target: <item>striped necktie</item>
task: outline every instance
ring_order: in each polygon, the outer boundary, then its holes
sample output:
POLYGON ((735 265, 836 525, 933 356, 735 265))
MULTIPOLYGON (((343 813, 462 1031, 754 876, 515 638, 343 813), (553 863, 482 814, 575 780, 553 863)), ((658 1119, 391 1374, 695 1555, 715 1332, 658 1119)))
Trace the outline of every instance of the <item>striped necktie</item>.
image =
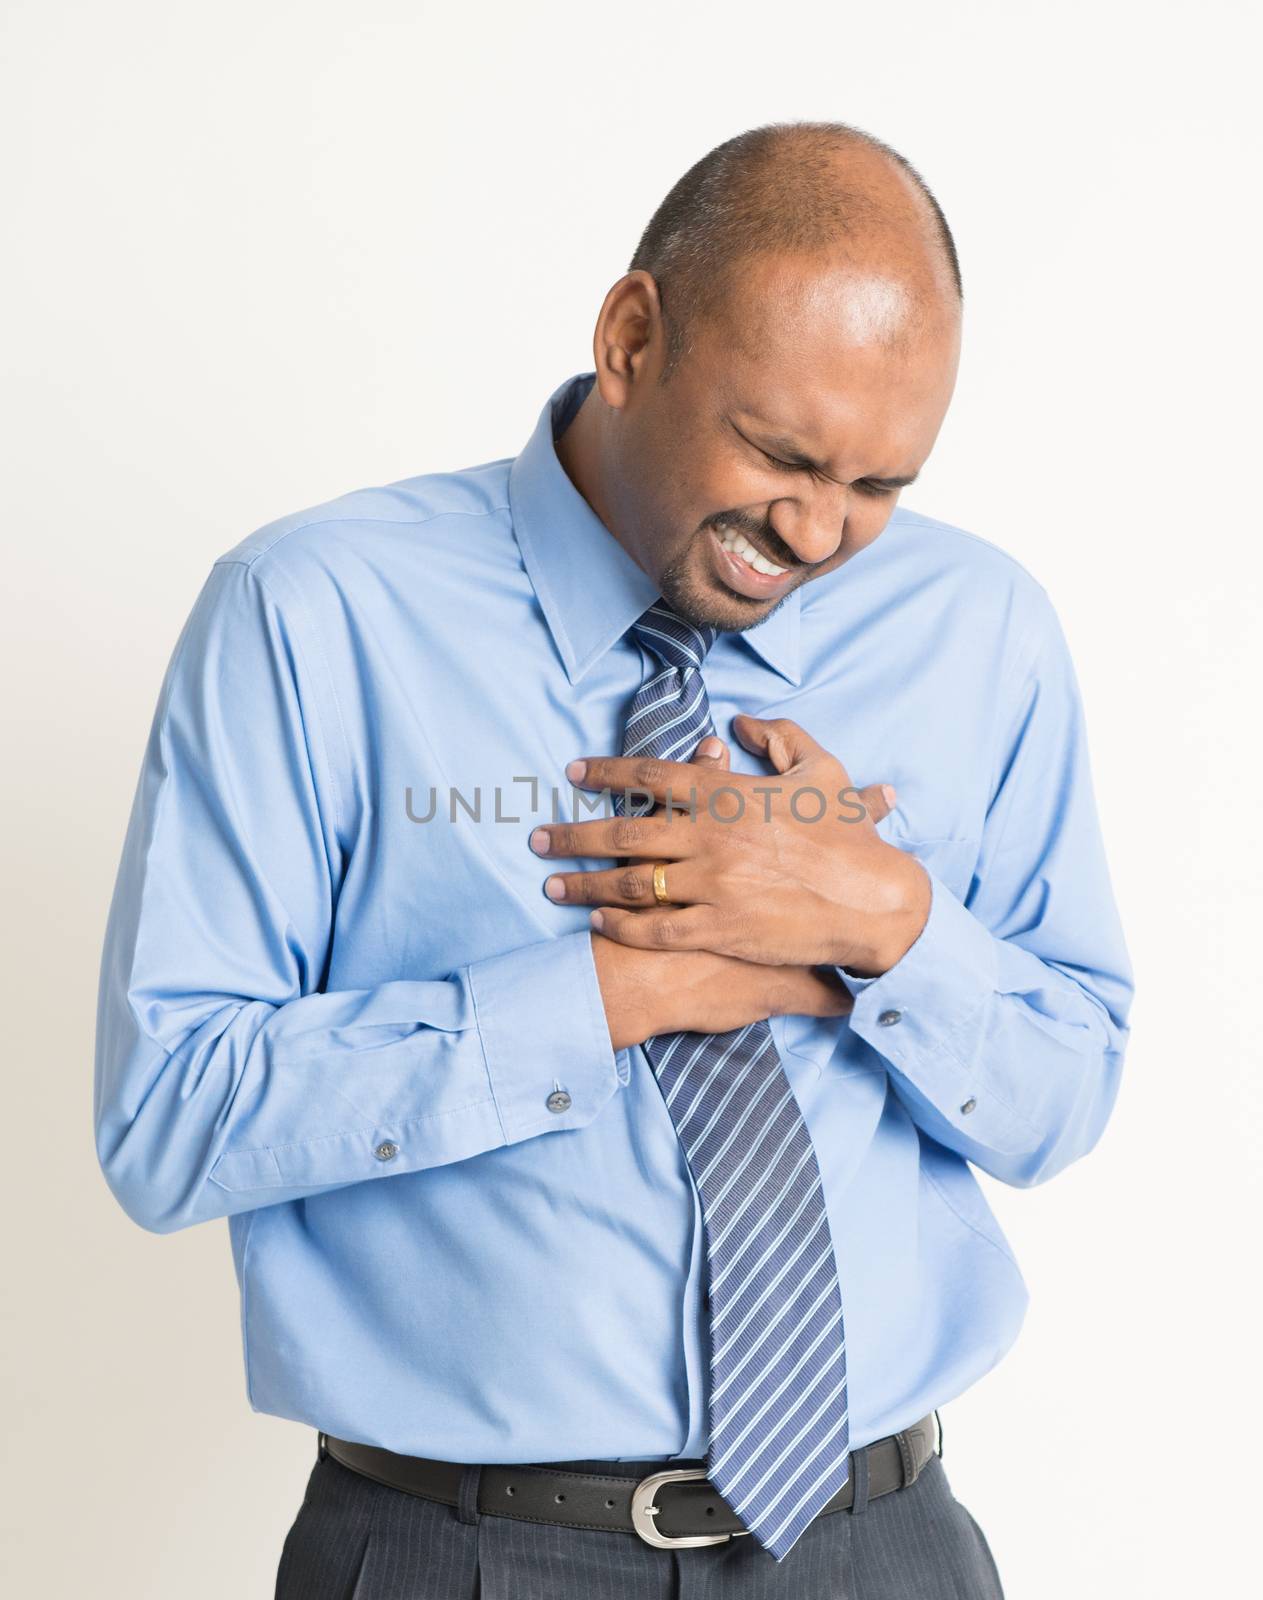
MULTIPOLYGON (((781 1562, 817 1513, 847 1480, 849 1467, 845 1345, 840 1291, 822 1184, 812 1142, 765 1019, 722 1034, 682 1032, 651 1037, 642 1044, 668 1107, 701 1200, 706 1244, 710 1319, 709 1480, 760 1545, 781 1562)), ((691 625, 659 598, 629 630, 662 666, 641 686, 630 707, 622 754, 688 762, 701 739, 715 733, 700 665, 718 629, 691 625)), ((619 790, 612 804, 617 814, 647 815, 619 790)), ((672 796, 674 806, 687 806, 687 792, 672 796)))

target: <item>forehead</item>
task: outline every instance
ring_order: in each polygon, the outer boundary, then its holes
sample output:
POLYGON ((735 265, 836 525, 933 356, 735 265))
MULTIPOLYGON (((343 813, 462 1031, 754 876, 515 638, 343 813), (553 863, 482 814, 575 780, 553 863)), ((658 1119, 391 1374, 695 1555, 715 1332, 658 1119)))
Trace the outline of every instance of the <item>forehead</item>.
POLYGON ((776 438, 820 460, 840 449, 853 460, 838 464, 849 477, 851 466, 873 465, 886 476, 904 475, 917 469, 937 436, 954 388, 959 352, 958 320, 923 315, 900 280, 884 273, 851 274, 846 295, 834 283, 823 288, 798 282, 782 316, 765 299, 763 316, 745 321, 739 334, 713 340, 709 365, 719 412, 746 428, 758 429, 760 440, 776 438))
POLYGON ((957 344, 949 339, 915 338, 896 348, 875 339, 813 339, 806 335, 785 339, 767 352, 729 349, 712 368, 712 393, 719 427, 731 422, 756 443, 778 450, 794 450, 835 467, 841 478, 867 473, 898 478, 918 470, 936 440, 956 382, 957 344))
POLYGON ((848 348, 878 345, 885 347, 902 343, 923 324, 920 305, 912 286, 904 279, 878 269, 861 269, 842 275, 824 275, 786 286, 781 312, 771 319, 789 337, 825 339, 848 348))
POLYGON ((959 324, 959 301, 930 263, 898 241, 885 250, 875 245, 856 258, 839 256, 836 251, 823 256, 757 255, 743 263, 724 302, 722 335, 736 352, 752 362, 780 362, 818 348, 830 359, 875 348, 906 357, 917 344, 950 338, 959 324))

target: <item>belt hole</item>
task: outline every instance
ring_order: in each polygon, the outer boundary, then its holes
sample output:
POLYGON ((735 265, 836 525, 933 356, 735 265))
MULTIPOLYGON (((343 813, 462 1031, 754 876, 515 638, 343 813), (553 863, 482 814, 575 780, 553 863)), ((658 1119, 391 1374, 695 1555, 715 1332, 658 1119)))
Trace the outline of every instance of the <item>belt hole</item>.
POLYGON ((607 1498, 605 1503, 607 1508, 613 1508, 615 1505, 615 1501, 611 1498, 607 1498))
POLYGON ((555 1495, 555 1503, 562 1503, 565 1499, 565 1493, 559 1493, 555 1495))
POLYGON ((505 1491, 508 1496, 512 1496, 515 1492, 515 1486, 510 1485, 506 1487, 506 1491, 505 1491))

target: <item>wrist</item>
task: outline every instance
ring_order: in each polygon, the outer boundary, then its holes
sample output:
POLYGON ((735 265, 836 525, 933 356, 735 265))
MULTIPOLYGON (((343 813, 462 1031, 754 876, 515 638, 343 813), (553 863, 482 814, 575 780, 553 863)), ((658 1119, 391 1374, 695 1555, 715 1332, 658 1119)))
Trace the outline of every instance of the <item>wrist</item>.
POLYGON ((639 1043, 663 1030, 649 1012, 653 996, 644 984, 634 981, 625 947, 596 932, 591 932, 590 937, 593 960, 605 1013, 611 1046, 615 1053, 639 1043))
POLYGON ((891 907, 874 919, 869 939, 849 943, 844 955, 834 963, 853 976, 861 978, 876 978, 891 970, 903 957, 919 937, 927 922, 932 900, 931 884, 925 869, 915 857, 891 847, 900 858, 900 866, 894 879, 895 897, 891 907))

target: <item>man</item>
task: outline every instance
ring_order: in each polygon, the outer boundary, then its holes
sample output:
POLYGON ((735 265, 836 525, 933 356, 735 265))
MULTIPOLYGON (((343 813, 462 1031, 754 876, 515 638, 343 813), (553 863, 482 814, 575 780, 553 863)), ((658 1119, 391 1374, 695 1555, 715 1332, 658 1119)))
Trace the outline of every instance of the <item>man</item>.
POLYGON ((139 1224, 160 1233, 227 1216, 239 1281, 251 1406, 316 1428, 318 1458, 276 1574, 278 1597, 569 1595, 999 1595, 984 1535, 949 1490, 933 1413, 993 1366, 1017 1336, 1027 1290, 970 1166, 1016 1186, 1045 1181, 1093 1146, 1114 1103, 1132 983, 1097 826, 1079 693, 1057 616, 1039 582, 995 546, 895 503, 931 453, 955 384, 962 316, 956 250, 937 203, 902 156, 847 125, 792 123, 751 130, 710 152, 668 194, 595 324, 594 367, 556 388, 519 456, 354 493, 262 528, 215 562, 176 647, 154 720, 112 907, 102 972, 96 1102, 99 1158, 114 1195, 139 1224))

